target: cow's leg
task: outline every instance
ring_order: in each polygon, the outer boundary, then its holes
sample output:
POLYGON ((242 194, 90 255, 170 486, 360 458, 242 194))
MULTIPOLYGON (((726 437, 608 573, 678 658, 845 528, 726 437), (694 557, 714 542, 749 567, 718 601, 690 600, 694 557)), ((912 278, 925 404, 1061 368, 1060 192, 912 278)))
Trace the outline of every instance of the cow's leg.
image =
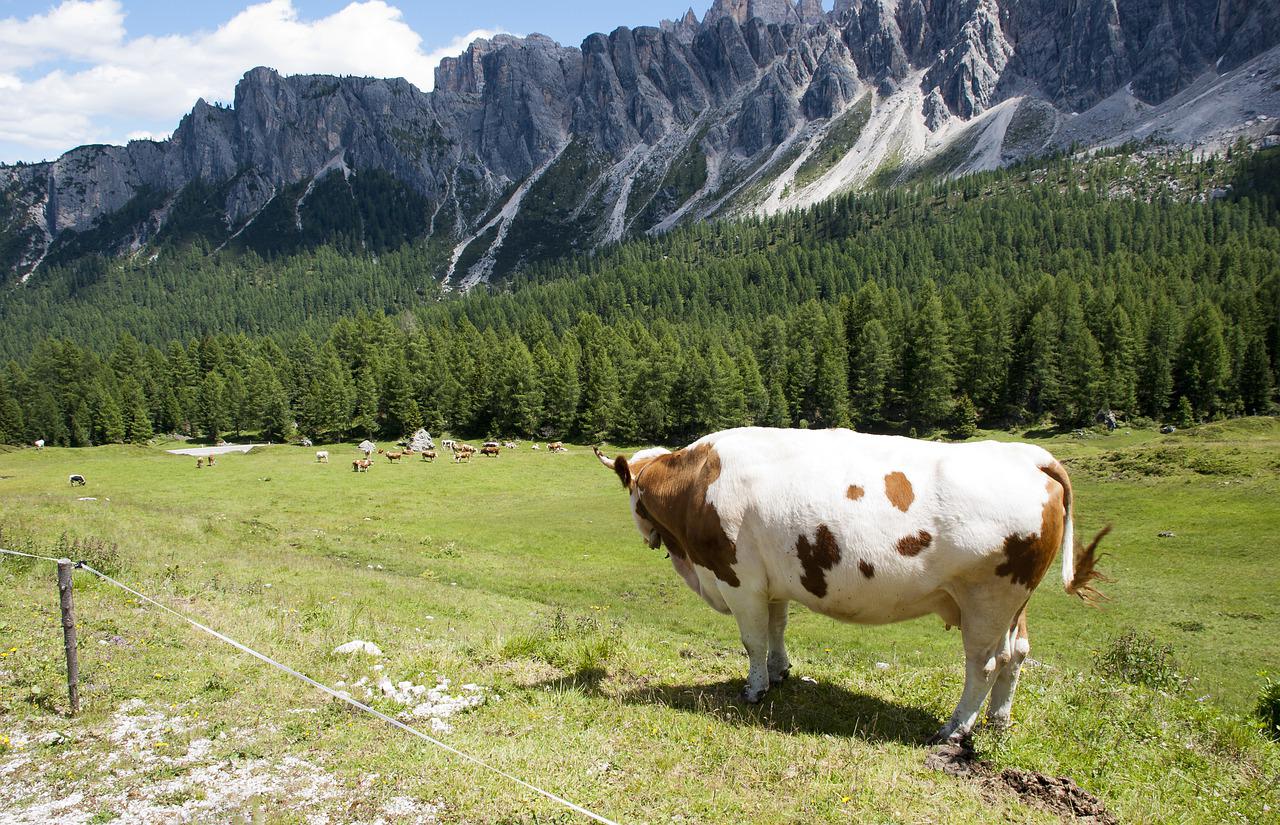
POLYGON ((960 701, 947 724, 934 736, 934 741, 960 741, 970 733, 999 673, 1013 659, 1009 629, 1020 606, 1012 606, 1003 611, 999 597, 958 599, 961 606, 961 629, 965 651, 966 673, 965 684, 960 701))
POLYGON ((999 673, 992 688, 987 710, 988 723, 994 727, 1005 728, 1009 726, 1011 719, 1011 709, 1022 665, 1029 651, 1025 608, 1009 630, 1011 653, 1011 657, 1008 663, 999 673))
POLYGON ((745 586, 734 587, 724 586, 719 588, 724 600, 738 623, 741 639, 750 661, 747 683, 742 692, 742 698, 749 703, 758 703, 770 687, 769 670, 767 663, 770 617, 770 607, 768 599, 761 593, 750 590, 745 586))
POLYGON ((785 601, 771 601, 769 607, 767 669, 770 683, 777 684, 789 677, 790 663, 786 652, 784 639, 788 616, 789 603, 785 601))

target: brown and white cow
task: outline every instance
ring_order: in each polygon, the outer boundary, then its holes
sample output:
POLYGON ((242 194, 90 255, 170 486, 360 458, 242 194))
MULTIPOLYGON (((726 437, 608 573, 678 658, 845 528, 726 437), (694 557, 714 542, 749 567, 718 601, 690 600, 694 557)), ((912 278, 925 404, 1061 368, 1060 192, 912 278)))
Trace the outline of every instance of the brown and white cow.
POLYGON ((740 428, 711 434, 674 453, 660 447, 610 459, 595 450, 601 462, 615 471, 629 492, 634 522, 650 547, 666 546, 676 571, 713 609, 734 615, 751 664, 743 698, 754 703, 790 673, 783 637, 790 600, 847 623, 883 624, 935 613, 962 632, 966 664, 965 687, 957 708, 936 739, 959 740, 970 732, 989 694, 988 722, 1007 726, 1021 664, 1029 651, 1024 613, 1030 596, 1061 549, 1065 590, 1088 601, 1094 595, 1096 549, 1105 529, 1080 553, 1073 552, 1071 483, 1062 465, 1048 452, 1034 445, 991 442, 948 444, 835 430, 740 428))

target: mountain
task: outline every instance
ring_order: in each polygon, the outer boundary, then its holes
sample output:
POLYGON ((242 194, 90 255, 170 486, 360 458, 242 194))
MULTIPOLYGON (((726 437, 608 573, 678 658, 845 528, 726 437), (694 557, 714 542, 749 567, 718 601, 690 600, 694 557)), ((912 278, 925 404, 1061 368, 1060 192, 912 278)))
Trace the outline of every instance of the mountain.
POLYGON ((78 147, 53 162, 0 167, 0 267, 12 278, 27 280, 45 262, 71 261, 86 254, 161 254, 167 242, 250 249, 269 255, 334 242, 377 252, 422 239, 439 250, 436 276, 455 289, 506 276, 526 263, 596 248, 635 234, 660 232, 686 221, 776 212, 815 203, 839 192, 988 169, 1058 150, 1152 140, 1210 149, 1272 134, 1280 115, 1280 5, 1237 0, 839 0, 829 13, 815 0, 717 0, 699 21, 691 9, 681 20, 590 36, 574 49, 540 35, 479 40, 437 68, 434 91, 425 93, 401 79, 282 75, 255 67, 239 82, 231 108, 197 102, 168 140, 78 147))

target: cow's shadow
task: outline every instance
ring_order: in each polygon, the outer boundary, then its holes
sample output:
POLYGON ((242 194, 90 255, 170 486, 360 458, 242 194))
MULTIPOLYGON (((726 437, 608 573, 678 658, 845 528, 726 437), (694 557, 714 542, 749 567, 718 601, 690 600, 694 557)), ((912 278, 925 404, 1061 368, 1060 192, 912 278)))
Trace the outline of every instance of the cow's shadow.
POLYGON ((620 693, 604 690, 601 685, 607 674, 600 668, 587 668, 566 676, 534 685, 534 689, 573 691, 635 705, 659 705, 681 711, 711 716, 719 720, 747 726, 755 726, 786 733, 824 734, 860 739, 869 743, 894 742, 910 745, 924 745, 942 725, 942 720, 926 709, 849 690, 836 684, 792 678, 772 688, 759 704, 751 705, 740 699, 743 679, 733 679, 701 684, 662 684, 631 689, 620 693))

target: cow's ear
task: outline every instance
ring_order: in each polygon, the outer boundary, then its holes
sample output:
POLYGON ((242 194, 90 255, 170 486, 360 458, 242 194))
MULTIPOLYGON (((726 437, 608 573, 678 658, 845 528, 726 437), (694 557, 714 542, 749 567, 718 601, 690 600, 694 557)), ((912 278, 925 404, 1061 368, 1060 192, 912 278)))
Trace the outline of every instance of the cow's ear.
POLYGON ((620 479, 623 486, 629 488, 631 480, 631 472, 625 456, 619 455, 614 459, 614 469, 620 479))

